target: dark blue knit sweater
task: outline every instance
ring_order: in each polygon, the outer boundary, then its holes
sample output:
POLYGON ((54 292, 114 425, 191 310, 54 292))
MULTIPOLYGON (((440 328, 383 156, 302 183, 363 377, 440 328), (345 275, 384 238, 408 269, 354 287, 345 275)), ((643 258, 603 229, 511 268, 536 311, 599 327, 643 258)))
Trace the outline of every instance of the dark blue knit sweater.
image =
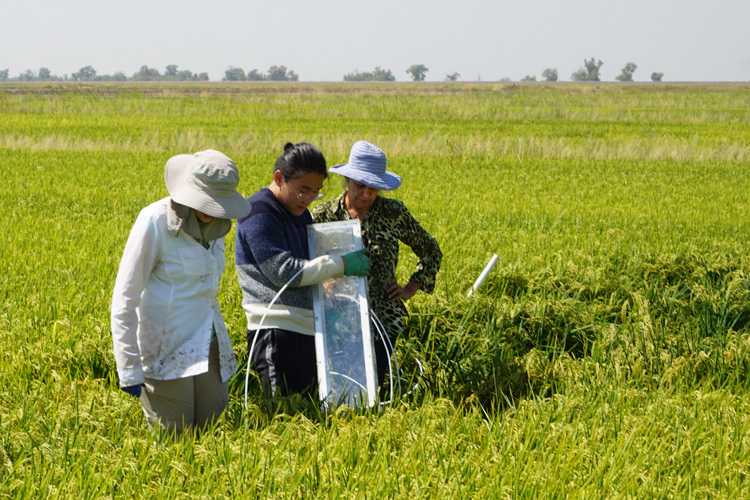
POLYGON ((313 335, 312 291, 310 286, 299 286, 304 274, 297 276, 277 300, 271 309, 267 310, 269 304, 280 289, 299 271, 308 263, 307 225, 313 222, 308 210, 297 217, 288 212, 268 188, 263 188, 249 198, 253 211, 245 218, 238 220, 236 233, 235 259, 239 282, 243 291, 243 304, 248 320, 248 329, 258 328, 262 315, 267 314, 262 324, 262 328, 278 328, 313 335))

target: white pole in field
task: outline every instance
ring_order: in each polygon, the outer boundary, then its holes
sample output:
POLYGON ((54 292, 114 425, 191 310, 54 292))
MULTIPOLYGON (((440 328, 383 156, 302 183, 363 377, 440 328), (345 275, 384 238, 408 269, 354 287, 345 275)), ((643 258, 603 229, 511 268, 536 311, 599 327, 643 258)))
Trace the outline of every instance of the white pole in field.
POLYGON ((473 285, 472 289, 468 292, 467 297, 470 297, 481 285, 485 280, 488 275, 492 270, 496 264, 498 260, 498 255, 495 253, 473 285))

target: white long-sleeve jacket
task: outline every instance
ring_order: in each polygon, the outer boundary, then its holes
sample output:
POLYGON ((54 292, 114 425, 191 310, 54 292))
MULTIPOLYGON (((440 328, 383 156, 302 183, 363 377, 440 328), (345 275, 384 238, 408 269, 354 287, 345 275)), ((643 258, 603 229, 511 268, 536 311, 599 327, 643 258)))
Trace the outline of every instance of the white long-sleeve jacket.
POLYGON ((143 383, 146 377, 159 380, 169 380, 197 375, 208 371, 209 350, 213 325, 218 340, 221 378, 225 382, 238 369, 232 347, 217 299, 220 278, 225 268, 225 246, 222 238, 211 241, 208 250, 182 229, 174 236, 168 229, 168 212, 172 208, 168 197, 143 208, 132 229, 125 247, 114 287, 111 311, 111 324, 115 358, 121 387, 143 383))

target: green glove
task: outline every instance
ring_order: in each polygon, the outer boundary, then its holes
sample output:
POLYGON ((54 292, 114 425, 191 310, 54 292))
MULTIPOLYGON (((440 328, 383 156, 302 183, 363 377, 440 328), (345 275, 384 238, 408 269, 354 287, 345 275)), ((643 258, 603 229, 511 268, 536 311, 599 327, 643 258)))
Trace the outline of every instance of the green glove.
POLYGON ((343 255, 345 262, 345 266, 344 275, 365 276, 369 275, 370 265, 367 255, 367 249, 363 249, 357 251, 348 253, 343 255))

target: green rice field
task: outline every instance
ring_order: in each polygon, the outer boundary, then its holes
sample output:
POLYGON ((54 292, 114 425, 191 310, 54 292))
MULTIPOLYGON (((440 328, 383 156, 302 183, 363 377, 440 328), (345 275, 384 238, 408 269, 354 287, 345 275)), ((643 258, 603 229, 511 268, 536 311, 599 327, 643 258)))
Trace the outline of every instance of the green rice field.
MULTIPOLYGON (((750 168, 750 84, 264 83, 111 84, 0 84, 0 208, 5 224, 0 261, 0 499, 186 498, 363 499, 750 498, 750 168), (246 324, 233 261, 234 231, 227 237, 227 266, 219 299, 241 369, 230 384, 230 404, 224 418, 201 436, 186 434, 170 442, 148 429, 138 401, 118 389, 109 325, 111 292, 124 244, 140 208, 167 195, 162 172, 169 156, 211 148, 226 152, 241 169, 240 191, 248 196, 270 182, 273 164, 286 142, 309 142, 321 148, 331 166, 346 161, 350 146, 360 138, 380 145, 404 185, 393 192, 440 243, 444 256, 435 294, 418 293, 408 304, 410 315, 396 349, 410 392, 386 408, 324 411, 297 396, 264 404, 257 379, 250 376, 249 406, 245 409, 246 324), (484 285, 470 298, 467 291, 494 253, 500 260, 484 285)), ((407 280, 416 258, 404 247, 398 277, 407 280)), ((341 188, 334 177, 324 187, 330 200, 341 188)))

